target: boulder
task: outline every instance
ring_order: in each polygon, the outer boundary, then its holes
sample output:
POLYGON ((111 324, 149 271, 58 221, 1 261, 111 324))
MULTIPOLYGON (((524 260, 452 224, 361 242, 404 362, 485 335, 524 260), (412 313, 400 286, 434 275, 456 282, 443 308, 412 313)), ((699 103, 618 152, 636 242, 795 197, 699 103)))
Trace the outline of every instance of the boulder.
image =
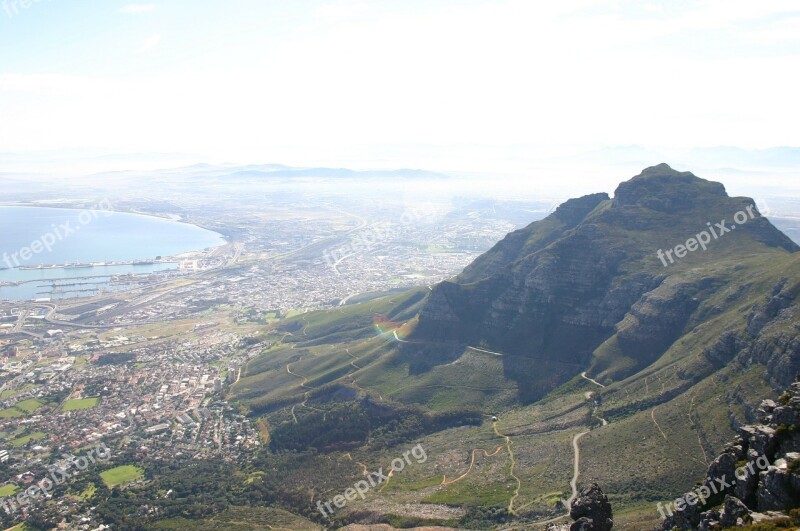
POLYGON ((570 531, 591 531, 595 529, 593 526, 593 521, 590 519, 585 517, 581 517, 573 523, 570 527, 570 531))
POLYGON ((765 424, 770 424, 773 412, 778 406, 776 402, 770 399, 767 399, 762 401, 757 411, 758 417, 759 422, 765 424))
POLYGON ((746 454, 744 448, 742 444, 735 444, 726 448, 725 453, 729 453, 733 455, 737 461, 745 459, 746 454))
POLYGON ((570 507, 570 515, 576 522, 572 524, 571 531, 577 530, 586 531, 610 531, 613 526, 613 516, 611 506, 608 499, 599 486, 595 483, 583 488, 570 507))
POLYGON ((800 410, 789 406, 781 406, 774 409, 772 416, 772 422, 777 425, 786 425, 795 426, 800 425, 800 410))
POLYGON ((722 528, 720 521, 720 512, 714 509, 701 514, 701 518, 699 523, 697 526, 698 531, 705 531, 718 530, 722 528))
POLYGON ((742 501, 735 497, 729 495, 725 497, 724 506, 719 518, 722 527, 730 527, 746 523, 750 521, 750 511, 748 508, 742 501))
POLYGON ((728 483, 732 483, 732 480, 735 479, 735 474, 737 459, 736 455, 732 452, 727 452, 728 451, 719 455, 709 466, 707 470, 707 477, 711 478, 711 482, 716 478, 720 478, 728 483))
POLYGON ((800 477, 785 470, 782 470, 774 466, 770 466, 766 471, 761 472, 759 484, 757 492, 757 507, 760 512, 771 510, 780 511, 794 508, 800 506, 800 477))
POLYGON ((768 426, 762 425, 749 425, 740 428, 740 432, 748 441, 748 449, 756 451, 759 455, 765 455, 772 461, 777 442, 774 429, 768 426))
MULTIPOLYGON (((683 504, 683 509, 679 511, 675 509, 672 519, 674 526, 680 529, 693 529, 698 526, 702 518, 701 508, 697 504, 691 505, 687 504, 683 504)), ((681 499, 686 500, 687 493, 682 496, 681 499)))
POLYGON ((745 472, 744 477, 736 477, 736 483, 733 492, 734 496, 752 508, 755 504, 759 478, 759 469, 756 462, 760 455, 753 450, 748 451, 747 461, 752 467, 754 473, 750 473, 750 468, 744 467, 745 472))

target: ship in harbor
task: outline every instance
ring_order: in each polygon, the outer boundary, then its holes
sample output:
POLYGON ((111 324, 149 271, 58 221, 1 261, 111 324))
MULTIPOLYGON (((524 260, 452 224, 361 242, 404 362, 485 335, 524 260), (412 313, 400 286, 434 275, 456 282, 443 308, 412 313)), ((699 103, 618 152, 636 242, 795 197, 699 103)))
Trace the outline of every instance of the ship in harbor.
POLYGON ((75 262, 76 263, 56 264, 40 264, 32 265, 20 266, 19 270, 32 270, 55 269, 68 269, 85 268, 89 268, 93 267, 93 264, 87 264, 75 262))
POLYGON ((104 261, 98 262, 82 263, 78 262, 61 264, 41 264, 20 266, 19 270, 38 270, 61 269, 88 269, 96 267, 102 267, 126 265, 140 266, 153 265, 157 263, 163 263, 167 260, 135 260, 131 261, 114 261, 108 262, 104 261))
POLYGON ((20 266, 19 270, 33 270, 54 269, 58 269, 64 267, 56 264, 37 264, 39 265, 34 265, 20 266))

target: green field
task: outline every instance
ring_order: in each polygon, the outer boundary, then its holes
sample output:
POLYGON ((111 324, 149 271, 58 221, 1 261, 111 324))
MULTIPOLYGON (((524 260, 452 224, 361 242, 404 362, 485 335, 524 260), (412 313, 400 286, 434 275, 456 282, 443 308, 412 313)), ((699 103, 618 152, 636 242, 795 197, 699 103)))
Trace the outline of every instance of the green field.
POLYGON ((35 411, 44 405, 44 403, 36 399, 27 399, 16 404, 15 407, 27 413, 31 413, 35 411))
POLYGON ((11 408, 0 410, 0 418, 14 418, 24 416, 25 414, 24 412, 12 406, 11 408))
POLYGON ((35 432, 28 435, 17 439, 11 442, 11 445, 15 447, 19 447, 31 441, 38 440, 44 438, 47 434, 43 432, 35 432))
POLYGON ((22 386, 14 389, 7 389, 3 391, 0 395, 0 399, 5 399, 10 397, 16 394, 27 391, 36 387, 35 385, 30 384, 26 384, 22 386))
POLYGON ((144 472, 141 468, 130 465, 125 465, 113 468, 99 474, 108 488, 132 482, 141 478, 144 472))
POLYGON ((0 418, 14 418, 29 415, 46 404, 36 399, 28 399, 20 402, 14 406, 0 411, 0 418))
POLYGON ((93 397, 91 398, 75 399, 67 400, 63 406, 63 411, 71 411, 89 409, 96 407, 99 403, 99 397, 93 397))
POLYGON ((0 488, 0 497, 5 497, 13 495, 18 491, 18 487, 17 486, 12 484, 8 484, 1 487, 0 488))

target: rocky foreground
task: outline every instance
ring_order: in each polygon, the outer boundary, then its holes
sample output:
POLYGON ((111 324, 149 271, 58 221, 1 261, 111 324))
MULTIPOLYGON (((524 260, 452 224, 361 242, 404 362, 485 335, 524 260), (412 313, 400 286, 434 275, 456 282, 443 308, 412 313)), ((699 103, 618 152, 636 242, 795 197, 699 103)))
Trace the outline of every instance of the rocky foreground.
POLYGON ((779 528, 797 529, 800 524, 800 439, 800 381, 796 381, 777 401, 764 400, 758 410, 760 424, 740 427, 739 436, 708 466, 707 477, 692 490, 669 504, 659 504, 659 509, 665 517, 661 530, 687 529, 712 530, 766 523, 773 525, 760 529, 779 528))

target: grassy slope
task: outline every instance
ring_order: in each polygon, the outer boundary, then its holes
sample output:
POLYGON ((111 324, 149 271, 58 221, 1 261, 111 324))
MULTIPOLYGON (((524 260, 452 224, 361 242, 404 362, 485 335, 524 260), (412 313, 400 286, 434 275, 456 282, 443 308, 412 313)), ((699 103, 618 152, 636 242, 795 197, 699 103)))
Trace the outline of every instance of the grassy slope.
MULTIPOLYGON (((610 425, 593 431, 582 440, 581 484, 597 480, 608 492, 622 523, 656 521, 655 502, 668 499, 703 475, 708 460, 733 434, 728 417, 729 413, 744 422, 746 405, 723 400, 734 389, 754 406, 760 398, 774 394, 763 380, 763 366, 729 366, 717 372, 701 354, 727 329, 745 326, 743 311, 762 299, 765 292, 782 276, 800 276, 800 260, 793 257, 769 264, 753 257, 744 276, 739 265, 712 271, 728 286, 706 299, 698 312, 707 313, 727 299, 728 310, 687 331, 659 360, 633 375, 614 383, 609 373, 597 375, 610 385, 602 390, 578 376, 544 400, 526 407, 514 407, 514 382, 504 377, 498 357, 468 349, 455 362, 413 375, 398 353, 411 346, 394 341, 390 334, 379 334, 370 323, 357 328, 350 323, 369 323, 366 316, 390 301, 381 301, 352 306, 343 318, 338 311, 310 314, 283 325, 298 329, 249 366, 246 378, 235 387, 236 396, 243 398, 264 396, 295 397, 295 415, 322 405, 311 400, 301 407, 306 392, 333 380, 387 400, 422 404, 436 411, 469 406, 489 414, 500 411, 499 431, 512 437, 521 489, 514 508, 533 519, 554 512, 556 499, 568 497, 572 462, 571 437, 588 426, 591 407, 584 394, 591 390, 603 399, 600 413, 613 412, 610 425), (362 331, 361 339, 341 344, 337 333, 330 344, 320 330, 336 330, 339 325, 362 331), (710 374, 694 382, 689 375, 710 374), (286 372, 286 363, 297 376, 286 372)), ((467 471, 473 449, 481 448, 492 454, 503 441, 492 432, 489 421, 483 427, 449 429, 420 440, 436 463, 407 474, 379 494, 352 507, 398 509, 387 499, 450 505, 508 505, 511 483, 509 454, 504 449, 490 458, 479 452, 471 474, 458 482, 441 486, 442 477, 455 478, 467 471)), ((382 467, 380 456, 353 453, 353 460, 382 467)), ((291 422, 288 405, 270 415, 270 422, 291 422)), ((601 347, 594 361, 599 365, 605 353, 601 347)), ((405 300, 398 296, 392 304, 405 300)), ((687 269, 686 275, 699 273, 687 269)))

